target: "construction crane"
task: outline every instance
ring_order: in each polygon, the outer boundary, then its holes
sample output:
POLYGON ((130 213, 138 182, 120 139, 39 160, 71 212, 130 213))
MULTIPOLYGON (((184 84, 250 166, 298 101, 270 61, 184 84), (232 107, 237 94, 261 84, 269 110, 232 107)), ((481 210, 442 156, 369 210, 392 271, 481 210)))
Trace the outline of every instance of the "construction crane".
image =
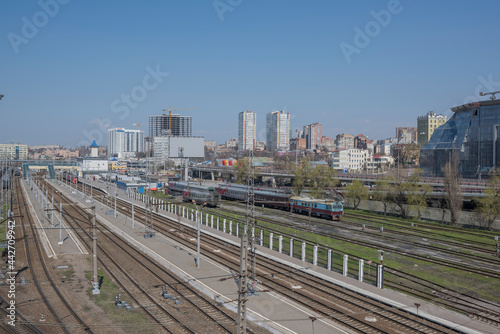
POLYGON ((144 123, 136 123, 131 125, 136 125, 138 130, 139 130, 140 125, 148 125, 144 123))
POLYGON ((169 113, 169 134, 171 134, 171 124, 172 126, 171 119, 171 113, 172 111, 185 110, 198 109, 196 108, 189 108, 175 109, 171 109, 171 107, 167 108, 169 109, 163 109, 162 111, 166 112, 167 110, 169 113))

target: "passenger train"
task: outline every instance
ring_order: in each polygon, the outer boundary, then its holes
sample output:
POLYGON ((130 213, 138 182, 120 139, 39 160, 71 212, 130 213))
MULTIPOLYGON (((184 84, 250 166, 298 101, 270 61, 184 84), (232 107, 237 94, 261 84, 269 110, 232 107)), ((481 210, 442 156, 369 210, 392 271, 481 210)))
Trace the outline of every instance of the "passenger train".
POLYGON ((211 207, 219 207, 221 202, 221 196, 215 186, 210 184, 205 184, 198 182, 169 182, 168 185, 171 192, 175 193, 182 194, 183 198, 183 201, 188 202, 194 201, 198 204, 205 205, 211 207))
MULTIPOLYGON (((334 200, 326 200, 300 196, 293 196, 291 190, 287 190, 272 188, 266 188, 256 187, 254 190, 254 196, 255 204, 288 211, 320 217, 333 220, 338 220, 342 219, 343 213, 343 204, 342 200, 339 196, 334 200)), ((211 184, 206 184, 198 182, 171 182, 168 184, 171 192, 182 194, 184 201, 206 202, 207 205, 216 206, 220 204, 221 199, 240 201, 246 201, 248 194, 248 189, 246 185, 225 183, 211 184)))
POLYGON ((78 176, 74 174, 67 172, 63 172, 62 175, 63 180, 73 183, 78 183, 78 176))

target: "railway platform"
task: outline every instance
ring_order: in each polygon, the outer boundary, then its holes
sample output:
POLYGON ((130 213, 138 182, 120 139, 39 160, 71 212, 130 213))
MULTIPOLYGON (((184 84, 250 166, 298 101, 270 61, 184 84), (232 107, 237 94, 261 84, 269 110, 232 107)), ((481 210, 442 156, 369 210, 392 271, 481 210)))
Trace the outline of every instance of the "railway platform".
MULTIPOLYGON (((144 251, 191 284, 213 298, 224 303, 229 309, 236 310, 237 286, 233 279, 226 279, 232 275, 229 270, 201 255, 200 268, 196 268, 196 242, 191 250, 160 234, 153 238, 144 238, 145 226, 137 221, 133 230, 131 218, 119 213, 117 218, 108 214, 111 208, 94 200, 98 220, 106 224, 124 238, 144 251)), ((465 333, 497 333, 499 329, 482 322, 477 321, 427 302, 393 291, 376 287, 311 264, 264 247, 257 247, 257 253, 289 265, 297 270, 304 271, 343 287, 386 303, 465 333)), ((346 329, 289 300, 285 297, 272 292, 261 292, 256 296, 250 297, 248 303, 249 319, 262 325, 275 333, 350 333, 346 329)), ((202 233, 216 236, 228 245, 240 247, 240 238, 202 224, 202 233)), ((159 214, 174 220, 187 227, 196 228, 196 222, 160 209, 159 214)), ((57 181, 51 180, 50 182, 82 205, 88 205, 80 192, 75 194, 66 186, 57 185, 57 181)), ((92 185, 114 195, 114 187, 108 183, 93 181, 92 185)), ((130 198, 118 189, 118 197, 125 201, 131 202, 130 198)), ((144 203, 134 200, 134 204, 144 207, 144 203)))
POLYGON ((71 229, 68 229, 63 214, 62 224, 59 212, 59 206, 56 206, 55 210, 50 210, 51 202, 51 193, 48 194, 48 207, 45 206, 45 202, 47 201, 46 194, 39 191, 37 195, 30 188, 30 182, 26 180, 21 180, 23 195, 27 199, 27 204, 32 215, 43 246, 49 258, 57 259, 62 256, 70 254, 89 254, 84 246, 71 229), (43 196, 43 207, 39 196, 43 196))

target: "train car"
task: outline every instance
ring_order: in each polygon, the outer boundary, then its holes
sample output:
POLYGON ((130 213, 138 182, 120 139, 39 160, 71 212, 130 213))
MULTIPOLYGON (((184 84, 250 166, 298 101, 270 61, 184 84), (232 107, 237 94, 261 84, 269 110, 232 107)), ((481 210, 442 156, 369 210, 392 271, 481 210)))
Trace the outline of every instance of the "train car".
POLYGON ((2 178, 2 188, 4 189, 8 189, 9 187, 9 175, 7 175, 2 178))
POLYGON ((218 185, 217 190, 223 199, 234 200, 244 201, 247 197, 247 190, 245 185, 222 183, 218 185))
MULTIPOLYGON (((290 207, 290 197, 293 195, 289 192, 278 189, 255 187, 254 190, 254 199, 256 204, 260 205, 264 205, 272 208, 276 208, 288 210, 290 207)), ((219 184, 218 190, 222 197, 223 198, 231 200, 246 201, 247 197, 248 189, 246 185, 234 184, 219 184)))
POLYGON ((333 220, 338 220, 342 219, 343 213, 343 205, 342 201, 338 200, 337 201, 331 200, 325 200, 310 198, 305 197, 293 196, 290 200, 291 209, 297 213, 310 214, 314 216, 320 217, 333 220))
POLYGON ((175 193, 182 194, 183 198, 183 201, 188 202, 194 201, 198 204, 206 205, 210 207, 216 207, 220 206, 221 200, 221 196, 214 185, 210 184, 206 184, 198 182, 169 182, 168 186, 170 192, 175 193))
POLYGON ((187 189, 188 182, 176 181, 174 182, 169 182, 168 185, 169 191, 175 194, 181 194, 186 187, 187 189))
POLYGON ((62 174, 63 180, 73 183, 73 184, 78 183, 78 176, 74 174, 67 172, 63 172, 62 174))
POLYGON ((122 181, 116 181, 116 184, 117 188, 125 191, 128 189, 128 184, 126 182, 122 181))

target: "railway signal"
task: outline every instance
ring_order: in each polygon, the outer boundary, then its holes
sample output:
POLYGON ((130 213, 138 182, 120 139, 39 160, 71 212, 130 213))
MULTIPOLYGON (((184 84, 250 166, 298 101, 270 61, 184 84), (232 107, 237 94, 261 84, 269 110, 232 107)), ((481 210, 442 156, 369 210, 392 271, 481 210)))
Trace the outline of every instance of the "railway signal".
POLYGON ((382 267, 383 265, 383 261, 384 251, 382 250, 378 250, 379 255, 379 259, 381 262, 382 267))

